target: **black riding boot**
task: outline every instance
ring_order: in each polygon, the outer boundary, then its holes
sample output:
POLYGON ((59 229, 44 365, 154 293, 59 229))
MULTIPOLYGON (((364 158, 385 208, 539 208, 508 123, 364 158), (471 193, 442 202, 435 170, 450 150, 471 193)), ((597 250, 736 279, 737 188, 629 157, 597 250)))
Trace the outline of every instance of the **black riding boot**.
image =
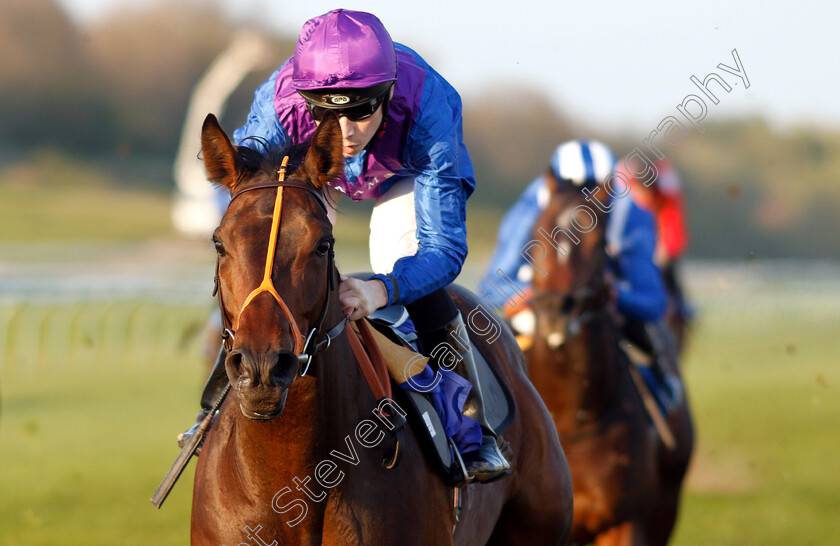
POLYGON ((482 482, 491 481, 511 473, 510 464, 498 447, 497 436, 486 418, 481 387, 472 348, 469 342, 468 331, 451 297, 442 289, 406 306, 411 316, 413 312, 419 317, 412 316, 424 354, 431 357, 430 363, 435 370, 441 365, 450 363, 437 361, 451 353, 449 346, 460 357, 452 370, 471 382, 472 388, 465 404, 463 414, 478 422, 482 429, 482 445, 478 450, 464 455, 465 470, 468 476, 475 481, 482 482), (424 319, 429 319, 432 308, 443 312, 436 315, 437 321, 446 316, 452 317, 442 325, 432 329, 423 328, 424 319))
MULTIPOLYGON (((225 366, 225 362, 227 354, 224 348, 221 348, 217 357, 216 361, 204 388, 200 402, 202 410, 198 414, 196 418, 196 423, 188 430, 178 436, 178 443, 180 447, 183 447, 187 441, 197 429, 224 389, 228 381, 225 366)), ((200 448, 196 451, 196 455, 200 452, 200 448)))
POLYGON ((669 400, 669 404, 673 404, 681 399, 683 395, 681 382, 677 372, 676 356, 678 352, 670 332, 660 323, 648 323, 645 329, 652 346, 654 356, 652 366, 662 382, 669 400))
POLYGON ((664 394, 667 398, 666 405, 670 405, 680 397, 682 389, 679 378, 669 371, 669 367, 666 361, 673 353, 673 349, 669 350, 655 324, 650 324, 639 321, 628 321, 624 328, 625 337, 649 358, 649 367, 654 376, 661 386, 664 394))

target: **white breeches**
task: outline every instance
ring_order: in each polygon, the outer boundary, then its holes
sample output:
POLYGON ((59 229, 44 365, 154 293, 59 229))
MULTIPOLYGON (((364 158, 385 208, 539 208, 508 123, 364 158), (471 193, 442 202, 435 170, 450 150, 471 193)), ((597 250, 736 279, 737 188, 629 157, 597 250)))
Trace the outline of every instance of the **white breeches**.
MULTIPOLYGON (((405 177, 392 185, 387 191, 376 199, 370 220, 370 236, 369 241, 370 263, 374 273, 388 274, 392 271, 394 263, 400 258, 415 255, 418 249, 416 218, 414 198, 414 177, 405 177)), ((336 218, 335 211, 331 210, 329 216, 334 225, 336 218)), ((341 194, 333 191, 335 202, 341 194)))

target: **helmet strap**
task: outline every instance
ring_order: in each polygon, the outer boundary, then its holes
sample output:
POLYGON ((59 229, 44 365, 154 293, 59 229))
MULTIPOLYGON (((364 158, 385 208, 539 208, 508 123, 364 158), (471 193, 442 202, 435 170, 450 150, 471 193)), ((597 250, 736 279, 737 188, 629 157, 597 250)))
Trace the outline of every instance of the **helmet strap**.
POLYGON ((387 124, 387 119, 388 108, 391 96, 393 89, 393 84, 388 90, 381 105, 382 113, 382 121, 379 129, 375 136, 379 137, 384 136, 387 124))

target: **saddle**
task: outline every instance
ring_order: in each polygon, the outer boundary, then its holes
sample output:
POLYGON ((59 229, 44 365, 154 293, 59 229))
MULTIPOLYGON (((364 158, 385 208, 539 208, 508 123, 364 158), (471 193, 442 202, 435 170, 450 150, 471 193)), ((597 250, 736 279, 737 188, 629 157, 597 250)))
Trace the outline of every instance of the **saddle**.
POLYGON ((661 323, 646 323, 644 330, 651 347, 647 351, 631 336, 624 335, 618 344, 628 363, 628 370, 652 422, 663 442, 669 449, 673 449, 675 442, 672 432, 667 423, 667 416, 682 402, 684 395, 683 386, 677 370, 676 361, 677 350, 666 326, 661 323))
POLYGON ((624 335, 618 344, 627 358, 640 371, 663 413, 667 415, 682 399, 682 385, 676 372, 677 368, 676 362, 678 351, 664 323, 646 323, 644 328, 650 347, 646 349, 630 336, 624 335))
MULTIPOLYGON (((400 388, 408 379, 420 373, 426 368, 429 358, 419 354, 416 333, 404 306, 392 306, 375 311, 367 319, 372 327, 369 334, 362 336, 362 342, 368 352, 378 352, 383 360, 392 386, 393 400, 407 413, 408 419, 421 441, 425 454, 449 484, 455 485, 463 481, 464 475, 457 447, 446 434, 443 423, 430 398, 426 393, 408 388, 400 388)), ((493 429, 500 434, 511 424, 515 412, 513 398, 496 371, 473 343, 472 347, 478 369, 485 401, 485 413, 493 429)))

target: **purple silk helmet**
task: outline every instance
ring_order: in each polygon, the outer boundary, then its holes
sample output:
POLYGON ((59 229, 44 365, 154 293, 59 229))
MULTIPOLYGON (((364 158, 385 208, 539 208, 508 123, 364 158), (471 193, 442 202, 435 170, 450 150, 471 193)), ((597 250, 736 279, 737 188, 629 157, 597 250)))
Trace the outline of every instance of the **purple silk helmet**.
POLYGON ((301 30, 293 59, 293 87, 299 91, 341 88, 368 88, 396 80, 397 62, 393 43, 390 35, 376 16, 365 12, 338 9, 308 20, 301 30))

